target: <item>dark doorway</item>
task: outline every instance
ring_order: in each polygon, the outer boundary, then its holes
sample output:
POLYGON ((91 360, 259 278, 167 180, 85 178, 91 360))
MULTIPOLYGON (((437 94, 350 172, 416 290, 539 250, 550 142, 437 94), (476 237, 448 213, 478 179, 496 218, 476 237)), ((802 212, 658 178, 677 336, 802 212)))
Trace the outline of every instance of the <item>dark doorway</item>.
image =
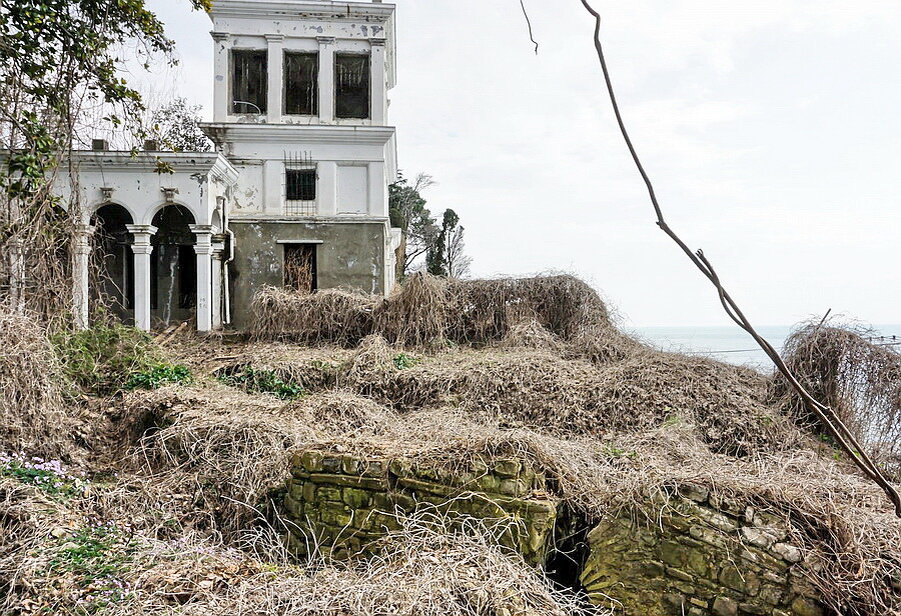
POLYGON ((131 246, 131 237, 126 226, 133 223, 132 217, 125 208, 117 204, 107 204, 98 209, 92 218, 91 223, 95 228, 94 237, 94 249, 92 256, 94 279, 90 280, 91 288, 90 305, 95 308, 99 307, 115 315, 125 323, 133 321, 134 292, 134 261, 131 246))
POLYGON ((311 293, 317 289, 316 254, 316 244, 284 244, 284 285, 288 288, 304 293, 311 293))
POLYGON ((188 209, 178 205, 170 205, 159 211, 153 219, 152 224, 158 229, 151 241, 154 247, 151 259, 151 313, 154 324, 166 326, 174 322, 184 321, 193 318, 196 303, 197 261, 194 250, 195 238, 189 227, 196 221, 188 209))

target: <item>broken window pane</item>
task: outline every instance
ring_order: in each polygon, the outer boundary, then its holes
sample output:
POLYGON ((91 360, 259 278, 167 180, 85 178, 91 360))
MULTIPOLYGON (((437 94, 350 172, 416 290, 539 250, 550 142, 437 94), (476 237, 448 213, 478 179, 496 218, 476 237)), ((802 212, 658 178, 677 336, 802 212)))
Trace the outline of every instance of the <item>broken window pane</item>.
POLYGON ((265 113, 267 109, 267 61, 268 53, 264 50, 232 50, 233 75, 232 86, 232 113, 241 114, 250 114, 265 113))
POLYGON ((291 115, 318 115, 318 53, 286 53, 284 57, 285 103, 285 113, 291 115))
POLYGON ((370 117, 370 59, 368 55, 350 54, 335 54, 335 113, 337 118, 346 118, 365 119, 370 117))

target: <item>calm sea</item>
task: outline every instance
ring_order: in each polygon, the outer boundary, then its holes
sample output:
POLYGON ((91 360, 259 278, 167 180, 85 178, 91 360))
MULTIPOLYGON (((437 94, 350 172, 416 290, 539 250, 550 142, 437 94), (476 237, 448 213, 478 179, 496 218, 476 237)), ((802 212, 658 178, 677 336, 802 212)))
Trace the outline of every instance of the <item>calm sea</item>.
MULTIPOLYGON (((722 327, 653 327, 637 328, 632 331, 646 342, 663 350, 674 351, 702 355, 722 361, 740 365, 746 365, 767 371, 771 370, 772 364, 750 336, 738 328, 726 326, 722 327)), ((759 326, 758 331, 780 351, 792 328, 788 326, 759 326)), ((882 336, 897 336, 901 342, 901 325, 878 325, 873 328, 882 336)))

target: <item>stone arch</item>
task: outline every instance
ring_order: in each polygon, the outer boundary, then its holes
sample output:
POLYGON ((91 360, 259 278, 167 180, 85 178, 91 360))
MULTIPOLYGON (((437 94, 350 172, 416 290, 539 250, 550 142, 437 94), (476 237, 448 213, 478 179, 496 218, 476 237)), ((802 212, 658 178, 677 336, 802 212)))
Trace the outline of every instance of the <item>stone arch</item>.
POLYGON ((134 220, 131 212, 123 205, 112 202, 108 202, 96 208, 90 218, 90 223, 94 228, 94 248, 92 255, 94 279, 89 281, 91 306, 101 307, 114 313, 125 323, 133 319, 134 299, 134 261, 131 247, 132 241, 126 225, 132 225, 134 220))
POLYGON ((188 204, 177 200, 172 200, 159 203, 147 209, 144 213, 143 219, 141 224, 146 224, 153 225, 153 222, 162 211, 170 207, 176 207, 181 208, 189 212, 194 222, 190 224, 196 224, 198 220, 202 220, 204 217, 188 204))
POLYGON ((177 322, 191 319, 195 315, 197 284, 197 262, 194 249, 195 237, 190 227, 196 223, 195 215, 189 208, 178 204, 169 204, 157 209, 150 222, 158 231, 150 238, 153 249, 150 266, 151 292, 151 316, 153 321, 164 326, 177 322))

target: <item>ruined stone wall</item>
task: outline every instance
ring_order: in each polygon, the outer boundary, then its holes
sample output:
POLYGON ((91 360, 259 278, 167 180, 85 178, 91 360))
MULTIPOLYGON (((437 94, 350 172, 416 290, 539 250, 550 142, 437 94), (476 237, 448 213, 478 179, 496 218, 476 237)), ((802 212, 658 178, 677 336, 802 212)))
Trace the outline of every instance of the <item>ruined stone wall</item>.
POLYGON ((823 612, 815 601, 816 593, 804 580, 801 549, 788 543, 787 530, 779 519, 729 501, 710 496, 706 489, 685 488, 680 496, 656 503, 660 514, 656 520, 638 520, 626 515, 602 522, 588 534, 590 554, 581 574, 582 583, 594 602, 601 603, 613 599, 622 604, 625 613, 646 616, 752 616, 821 616, 823 612))
MULTIPOLYGON (((705 489, 688 486, 679 495, 649 503, 660 515, 656 519, 634 518, 627 513, 603 521, 586 533, 579 580, 593 603, 606 606, 614 605, 627 616, 823 616, 814 591, 804 580, 805 562, 801 550, 789 543, 787 530, 778 518, 711 496, 705 489)), ((520 460, 477 460, 461 464, 455 471, 440 471, 404 458, 363 460, 347 456, 311 451, 294 457, 285 505, 288 517, 294 524, 288 543, 294 552, 304 556, 316 547, 339 558, 372 549, 374 542, 399 526, 397 515, 432 510, 453 519, 476 518, 491 525, 503 524, 499 542, 520 552, 529 564, 545 565, 558 537, 572 536, 574 530, 589 530, 562 506, 561 499, 549 493, 546 475, 520 460)))
POLYGON ((289 540, 290 547, 296 554, 307 554, 316 546, 340 557, 364 551, 376 540, 399 527, 398 514, 430 511, 451 519, 475 518, 498 529, 501 543, 520 552, 529 563, 538 564, 544 563, 555 526, 558 500, 547 494, 545 477, 518 460, 473 461, 452 473, 436 471, 405 459, 381 460, 362 460, 351 457, 309 451, 294 458, 284 506, 294 524, 289 540))

